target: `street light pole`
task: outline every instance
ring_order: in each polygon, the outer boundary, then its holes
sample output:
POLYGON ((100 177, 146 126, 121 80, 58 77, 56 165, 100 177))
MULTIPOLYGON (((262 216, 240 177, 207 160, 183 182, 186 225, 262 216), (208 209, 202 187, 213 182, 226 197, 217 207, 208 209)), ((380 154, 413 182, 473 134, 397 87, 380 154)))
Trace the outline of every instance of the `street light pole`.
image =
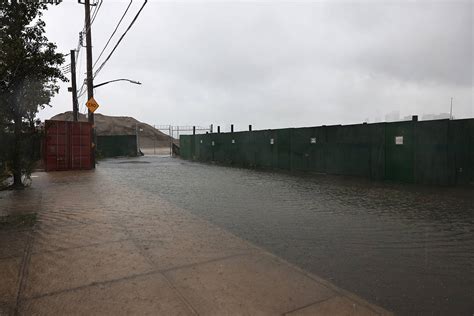
POLYGON ((93 88, 97 88, 107 84, 119 81, 127 81, 134 84, 140 85, 143 83, 140 83, 140 82, 128 79, 114 79, 116 80, 112 80, 98 84, 93 86, 93 88))

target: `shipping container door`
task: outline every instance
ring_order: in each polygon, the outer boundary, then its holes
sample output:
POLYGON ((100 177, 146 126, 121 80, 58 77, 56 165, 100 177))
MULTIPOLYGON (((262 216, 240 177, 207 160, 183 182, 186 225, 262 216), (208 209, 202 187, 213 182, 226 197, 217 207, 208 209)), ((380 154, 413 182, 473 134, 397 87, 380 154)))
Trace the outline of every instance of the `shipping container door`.
POLYGON ((45 136, 46 134, 46 171, 50 171, 69 170, 69 141, 68 122, 62 121, 47 121, 45 127, 46 131, 45 136))
POLYGON ((78 170, 91 169, 91 124, 84 122, 75 122, 71 123, 70 134, 71 160, 71 169, 78 170))

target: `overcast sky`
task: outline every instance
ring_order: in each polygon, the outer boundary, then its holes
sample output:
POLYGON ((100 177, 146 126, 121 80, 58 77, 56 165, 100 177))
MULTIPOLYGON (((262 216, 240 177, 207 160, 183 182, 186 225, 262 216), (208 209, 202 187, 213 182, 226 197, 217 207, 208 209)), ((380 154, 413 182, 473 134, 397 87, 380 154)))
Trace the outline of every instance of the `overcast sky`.
MULTIPOLYGON (((473 117, 473 26, 474 7, 471 1, 294 1, 200 2, 162 2, 150 0, 136 23, 97 78, 95 84, 117 78, 127 78, 143 82, 142 86, 121 82, 101 87, 95 90, 96 99, 100 105, 98 112, 109 115, 132 116, 149 124, 206 125, 213 123, 227 128, 233 122, 239 130, 252 123, 256 129, 267 128, 359 123, 365 121, 383 120, 388 112, 399 111, 401 117, 408 115, 449 112, 450 98, 454 97, 453 114, 458 118, 473 117)), ((65 52, 77 46, 79 33, 84 23, 84 7, 75 0, 65 0, 60 5, 51 7, 44 15, 49 40, 57 43, 59 50, 65 52)), ((129 0, 105 0, 92 27, 94 60, 99 54, 127 5, 129 0)), ((71 109, 71 95, 67 90, 68 84, 63 84, 60 93, 52 102, 53 107, 39 112, 42 119, 71 109)), ((144 1, 135 0, 112 44, 117 40, 144 1)), ((78 81, 83 82, 85 70, 85 48, 79 56, 78 81)), ((81 98, 80 106, 83 111, 85 100, 81 98)))

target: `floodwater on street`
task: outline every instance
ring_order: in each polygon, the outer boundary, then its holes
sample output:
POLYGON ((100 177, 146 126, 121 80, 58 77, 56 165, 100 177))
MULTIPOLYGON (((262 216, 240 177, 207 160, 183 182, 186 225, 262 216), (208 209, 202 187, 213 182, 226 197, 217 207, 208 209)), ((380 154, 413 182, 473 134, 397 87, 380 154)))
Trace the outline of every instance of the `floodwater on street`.
POLYGON ((443 188, 375 182, 362 179, 323 175, 307 175, 259 171, 190 162, 172 158, 155 156, 135 159, 114 159, 101 161, 96 172, 117 182, 156 194, 170 202, 235 234, 283 258, 288 261, 376 304, 403 315, 414 314, 472 315, 474 310, 474 193, 471 188, 443 188))

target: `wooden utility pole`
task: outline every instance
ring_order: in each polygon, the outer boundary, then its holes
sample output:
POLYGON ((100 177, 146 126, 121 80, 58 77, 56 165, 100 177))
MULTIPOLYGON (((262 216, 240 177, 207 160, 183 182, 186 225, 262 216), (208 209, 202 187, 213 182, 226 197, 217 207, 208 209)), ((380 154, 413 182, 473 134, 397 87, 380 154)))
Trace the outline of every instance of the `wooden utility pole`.
MULTIPOLYGON (((93 71, 92 48, 91 26, 90 5, 91 7, 90 0, 85 0, 85 17, 86 39, 86 55, 87 59, 86 63, 87 69, 87 88, 88 100, 94 97, 93 84, 93 71)), ((94 113, 88 110, 88 121, 92 124, 91 143, 92 148, 91 151, 91 163, 93 168, 95 168, 95 134, 94 117, 94 113)))
POLYGON ((78 107, 77 92, 76 73, 75 50, 71 50, 70 52, 71 58, 71 76, 72 92, 73 112, 73 121, 76 122, 78 121, 78 107))

